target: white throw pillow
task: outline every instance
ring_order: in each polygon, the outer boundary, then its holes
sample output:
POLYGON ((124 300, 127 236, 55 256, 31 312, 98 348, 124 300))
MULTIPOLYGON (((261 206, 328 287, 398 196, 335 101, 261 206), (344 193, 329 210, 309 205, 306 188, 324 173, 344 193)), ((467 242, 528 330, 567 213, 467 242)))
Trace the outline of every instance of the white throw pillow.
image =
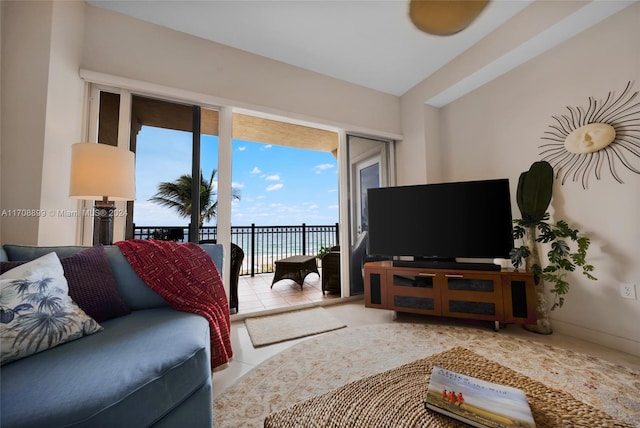
POLYGON ((68 286, 61 263, 55 252, 53 252, 14 268, 0 275, 0 340, 2 344, 0 352, 0 364, 5 364, 102 330, 101 326, 77 306, 70 297, 68 286))

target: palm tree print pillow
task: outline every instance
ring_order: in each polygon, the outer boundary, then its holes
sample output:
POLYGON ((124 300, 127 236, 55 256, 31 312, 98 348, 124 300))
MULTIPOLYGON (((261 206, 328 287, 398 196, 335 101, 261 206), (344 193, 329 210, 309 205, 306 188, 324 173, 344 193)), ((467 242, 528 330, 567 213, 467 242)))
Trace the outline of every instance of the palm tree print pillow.
POLYGON ((68 284, 60 261, 57 254, 53 252, 12 269, 0 275, 0 340, 2 344, 0 352, 0 365, 8 363, 102 330, 101 326, 74 303, 69 294, 68 284))

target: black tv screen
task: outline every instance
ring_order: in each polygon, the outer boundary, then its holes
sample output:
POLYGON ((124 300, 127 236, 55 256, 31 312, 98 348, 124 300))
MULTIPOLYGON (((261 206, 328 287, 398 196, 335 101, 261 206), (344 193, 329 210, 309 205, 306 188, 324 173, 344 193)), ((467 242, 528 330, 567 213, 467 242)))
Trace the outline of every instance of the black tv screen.
POLYGON ((413 256, 417 259, 452 260, 456 258, 508 258, 513 247, 511 202, 508 179, 488 180, 368 189, 368 196, 369 254, 389 257, 400 256, 413 256))

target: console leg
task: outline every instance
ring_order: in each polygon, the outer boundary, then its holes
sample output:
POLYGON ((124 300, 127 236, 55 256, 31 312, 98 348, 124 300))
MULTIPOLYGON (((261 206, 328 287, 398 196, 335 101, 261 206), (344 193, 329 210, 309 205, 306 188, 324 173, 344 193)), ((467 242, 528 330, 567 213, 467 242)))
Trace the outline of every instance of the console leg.
POLYGON ((500 322, 498 321, 494 321, 494 330, 497 332, 499 332, 500 328, 500 322))

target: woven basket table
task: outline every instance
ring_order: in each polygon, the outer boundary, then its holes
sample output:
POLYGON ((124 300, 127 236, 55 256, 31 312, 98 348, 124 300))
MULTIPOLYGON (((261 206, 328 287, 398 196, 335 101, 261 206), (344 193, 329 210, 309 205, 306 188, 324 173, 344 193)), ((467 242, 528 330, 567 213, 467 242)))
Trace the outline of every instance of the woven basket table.
POLYGON ((265 428, 322 427, 353 427, 361 428, 384 427, 466 427, 467 425, 432 411, 426 410, 423 403, 428 388, 431 371, 434 365, 484 380, 521 389, 527 396, 537 427, 598 427, 607 428, 632 426, 574 398, 568 393, 548 388, 543 384, 462 347, 457 347, 345 385, 329 392, 295 404, 290 407, 268 415, 264 422, 265 428))

